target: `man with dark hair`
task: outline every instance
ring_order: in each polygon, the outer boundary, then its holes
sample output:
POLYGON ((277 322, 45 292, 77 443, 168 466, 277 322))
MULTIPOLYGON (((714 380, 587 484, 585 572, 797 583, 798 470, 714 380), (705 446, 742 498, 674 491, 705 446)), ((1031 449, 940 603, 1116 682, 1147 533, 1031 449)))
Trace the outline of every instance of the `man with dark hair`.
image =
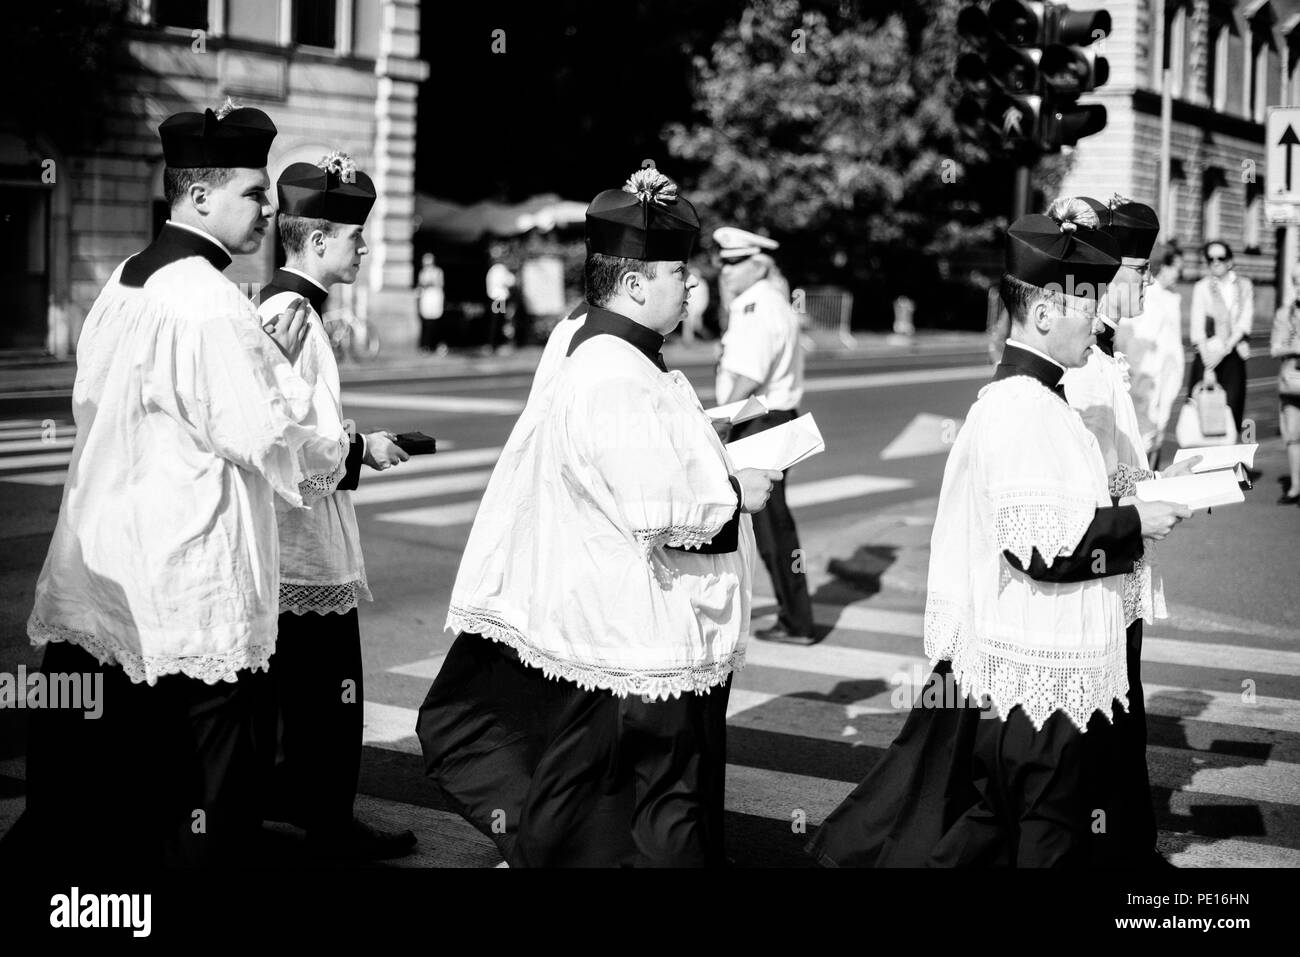
MULTIPOLYGON (((388 858, 408 853, 417 842, 410 830, 391 834, 371 827, 353 816, 362 747, 364 693, 357 602, 370 599, 351 491, 357 489, 361 462, 381 472, 408 459, 390 432, 377 431, 354 437, 348 459, 332 473, 301 484, 305 509, 279 507, 280 565, 278 642, 271 663, 271 708, 279 734, 269 816, 303 825, 310 846, 321 856, 356 859, 388 858)), ((307 300, 309 333, 294 368, 315 390, 318 410, 334 426, 343 420, 339 372, 321 317, 330 286, 355 282, 366 247, 362 229, 377 197, 372 181, 346 154, 335 151, 315 164, 293 163, 279 176, 277 228, 288 259, 261 291, 259 317, 268 321, 299 296, 307 300)))
POLYGON ((451 596, 446 627, 459 632, 421 709, 417 726, 428 773, 454 808, 495 841, 510 866, 719 866, 724 862, 722 836, 726 703, 732 672, 741 664, 749 626, 753 541, 748 514, 762 509, 776 473, 732 467, 691 385, 680 373, 667 371, 661 353, 664 336, 681 322, 691 286, 685 265, 699 230, 697 213, 666 176, 646 167, 621 189, 601 192, 587 210, 588 308, 556 369, 539 379, 493 473, 468 541, 451 596))
POLYGON ((1096 335, 1097 290, 1112 279, 1120 263, 1113 238, 1081 224, 1077 207, 1057 216, 1023 216, 1008 229, 1003 297, 1011 314, 1011 329, 1002 362, 968 414, 946 463, 933 534, 924 630, 926 655, 938 664, 895 742, 861 785, 828 818, 808 849, 823 864, 843 866, 1082 866, 1090 863, 1088 838, 1092 824, 1083 736, 1095 734, 1127 691, 1122 585, 1148 538, 1162 538, 1188 510, 1165 503, 1115 504, 1095 441, 1065 399, 1060 380, 1065 370, 1086 363, 1096 335))
POLYGON ((73 408, 78 434, 58 522, 36 592, 27 634, 45 648, 46 673, 92 673, 102 677, 106 704, 98 721, 64 710, 32 713, 28 806, 46 860, 199 864, 244 862, 258 830, 254 700, 276 642, 277 566, 276 497, 301 508, 301 484, 311 476, 334 473, 346 456, 349 438, 341 425, 317 422, 310 387, 293 369, 307 331, 305 308, 295 303, 263 323, 237 286, 222 275, 233 255, 257 250, 269 224, 267 157, 276 129, 264 112, 227 106, 221 113, 177 113, 159 126, 172 214, 153 244, 118 267, 90 310, 78 343, 73 408))

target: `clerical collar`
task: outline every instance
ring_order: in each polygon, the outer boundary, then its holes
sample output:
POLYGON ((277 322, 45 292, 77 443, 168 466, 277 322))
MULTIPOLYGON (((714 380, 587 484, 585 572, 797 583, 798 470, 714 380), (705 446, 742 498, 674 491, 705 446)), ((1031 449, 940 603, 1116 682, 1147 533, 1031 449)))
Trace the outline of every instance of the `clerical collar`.
POLYGON ((571 355, 580 344, 597 335, 608 334, 624 340, 641 352, 645 357, 663 371, 667 371, 660 353, 664 342, 664 337, 650 329, 624 316, 601 307, 589 306, 586 319, 582 328, 575 333, 567 354, 571 355))
POLYGON ((1103 320, 1102 325, 1102 330, 1096 337, 1097 345, 1104 354, 1110 357, 1114 357, 1114 348, 1116 328, 1109 323, 1103 320))
POLYGON ((146 248, 126 261, 120 276, 120 282, 126 287, 141 288, 159 270, 173 263, 195 256, 203 258, 218 271, 224 270, 232 261, 232 257, 219 241, 198 229, 168 220, 164 225, 156 239, 146 248))
POLYGON ((300 271, 286 267, 281 267, 274 273, 270 282, 261 289, 259 302, 265 302, 279 293, 289 292, 306 298, 318 316, 323 316, 325 302, 328 296, 328 290, 319 283, 300 271))
MULTIPOLYGON (((200 237, 215 245, 226 256, 228 261, 233 259, 229 249, 217 238, 202 230, 187 224, 168 219, 164 225, 164 230, 170 227, 184 231, 189 234, 200 237)), ((220 266, 217 268, 225 268, 220 266)))
POLYGON ((1019 375, 1026 375, 1035 379, 1064 399, 1064 390, 1060 383, 1065 371, 1063 366, 1032 346, 1013 340, 1008 340, 1001 361, 996 370, 993 382, 1019 375))

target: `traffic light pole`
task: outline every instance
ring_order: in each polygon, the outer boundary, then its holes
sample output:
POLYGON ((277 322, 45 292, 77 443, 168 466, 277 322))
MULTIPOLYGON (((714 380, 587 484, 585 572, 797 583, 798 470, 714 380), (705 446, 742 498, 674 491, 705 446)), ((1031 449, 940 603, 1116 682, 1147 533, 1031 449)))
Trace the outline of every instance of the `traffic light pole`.
POLYGON ((1031 169, 1028 164, 1022 164, 1016 167, 1013 203, 1013 221, 1029 213, 1032 198, 1031 169))

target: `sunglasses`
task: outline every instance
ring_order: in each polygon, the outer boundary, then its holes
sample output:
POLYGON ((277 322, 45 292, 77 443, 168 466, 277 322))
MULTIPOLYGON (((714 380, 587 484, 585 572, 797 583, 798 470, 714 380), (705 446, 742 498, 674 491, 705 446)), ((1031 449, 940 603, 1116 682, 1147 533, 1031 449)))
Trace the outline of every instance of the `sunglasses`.
POLYGON ((1207 256, 1207 260, 1212 263, 1219 262, 1230 262, 1232 257, 1226 256, 1207 256))

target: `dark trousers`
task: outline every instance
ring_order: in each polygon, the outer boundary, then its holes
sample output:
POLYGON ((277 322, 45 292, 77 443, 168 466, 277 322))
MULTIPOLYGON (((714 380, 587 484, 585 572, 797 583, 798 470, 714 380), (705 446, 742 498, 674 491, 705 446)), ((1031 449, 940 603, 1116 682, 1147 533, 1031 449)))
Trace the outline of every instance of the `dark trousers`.
MULTIPOLYGON (((1234 349, 1212 369, 1220 385, 1225 391, 1227 403, 1231 409, 1237 429, 1242 429, 1246 394, 1246 363, 1234 349)), ((1189 395, 1192 387, 1201 382, 1205 369, 1201 356, 1197 353, 1194 358, 1190 376, 1189 395)))
MULTIPOLYGON (((1096 779, 1100 796, 1095 803, 1106 812, 1106 832, 1094 841, 1094 861, 1101 866, 1122 867, 1148 866, 1157 850, 1157 827, 1146 756, 1147 730, 1144 696, 1140 673, 1143 622, 1139 619, 1127 628, 1127 671, 1129 684, 1127 712, 1114 708, 1109 736, 1111 752, 1098 767, 1096 779)), ((1100 734, 1096 741, 1104 741, 1100 734)))
POLYGON ((289 821, 318 836, 350 825, 358 783, 362 745, 364 700, 362 662, 357 608, 343 614, 281 613, 276 651, 272 657, 268 698, 263 717, 276 729, 266 818, 289 821))
POLYGON ((539 669, 522 664, 512 649, 475 634, 463 633, 456 639, 422 706, 417 726, 428 774, 452 806, 495 842, 513 867, 681 867, 722 865, 726 711, 730 682, 703 695, 690 694, 651 703, 634 696, 620 698, 607 691, 582 689, 570 681, 546 678, 539 669))
MULTIPOLYGON (((757 549, 772 581, 779 608, 778 624, 791 634, 809 636, 814 634, 813 613, 796 526, 785 497, 785 478, 773 484, 766 507, 752 516, 757 549)), ((732 429, 730 442, 790 421, 798 416, 797 410, 774 410, 759 418, 739 424, 732 429)))
POLYGON ((119 666, 103 665, 77 646, 59 642, 48 644, 42 666, 43 673, 102 675, 102 716, 88 720, 82 711, 48 709, 31 711, 25 836, 35 863, 58 861, 92 865, 185 866, 234 865, 249 863, 259 829, 257 741, 253 708, 267 673, 240 672, 237 681, 212 684, 177 674, 160 678, 154 686, 132 683, 119 666))

